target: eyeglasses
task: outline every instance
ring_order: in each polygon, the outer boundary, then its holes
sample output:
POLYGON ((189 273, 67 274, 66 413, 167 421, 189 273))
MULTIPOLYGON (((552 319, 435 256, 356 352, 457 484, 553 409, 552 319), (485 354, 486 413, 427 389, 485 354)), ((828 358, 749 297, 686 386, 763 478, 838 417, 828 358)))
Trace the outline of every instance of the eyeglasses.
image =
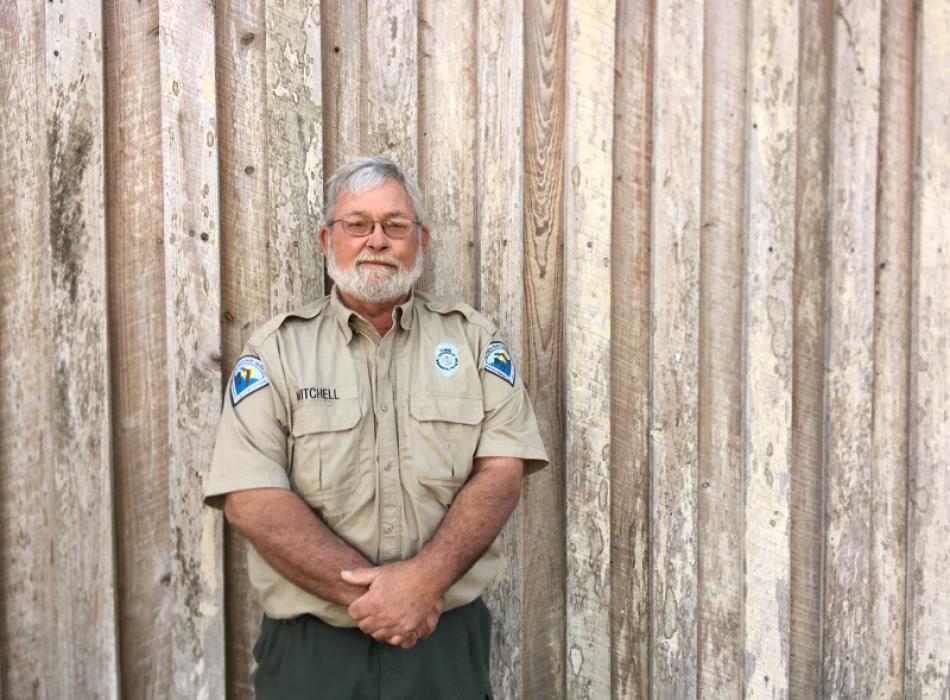
POLYGON ((421 222, 400 218, 391 218, 380 221, 361 216, 353 216, 330 221, 331 226, 337 222, 341 223, 345 232, 352 237, 364 237, 370 235, 374 230, 377 223, 381 225, 386 236, 393 239, 399 239, 406 238, 414 232, 415 228, 421 222))

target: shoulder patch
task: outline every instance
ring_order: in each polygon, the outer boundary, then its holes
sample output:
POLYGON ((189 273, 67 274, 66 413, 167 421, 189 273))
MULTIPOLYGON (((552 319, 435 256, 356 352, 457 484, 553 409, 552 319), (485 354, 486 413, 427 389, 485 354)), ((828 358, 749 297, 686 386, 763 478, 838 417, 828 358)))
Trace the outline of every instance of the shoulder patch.
POLYGON ((486 350, 483 362, 483 368, 487 371, 503 379, 513 386, 515 378, 515 368, 509 352, 505 344, 500 341, 495 341, 489 344, 486 350))
POLYGON ((245 397, 269 384, 263 365, 259 358, 252 356, 244 356, 237 361, 230 382, 230 391, 233 406, 235 406, 245 397))

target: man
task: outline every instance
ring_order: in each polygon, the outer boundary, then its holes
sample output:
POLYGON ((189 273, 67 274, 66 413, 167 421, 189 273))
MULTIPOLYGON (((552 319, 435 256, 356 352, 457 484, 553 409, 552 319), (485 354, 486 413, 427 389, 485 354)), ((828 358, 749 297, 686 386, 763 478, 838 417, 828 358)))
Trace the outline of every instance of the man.
POLYGON ((255 649, 257 698, 490 698, 488 678, 490 619, 480 596, 501 561, 494 540, 519 499, 522 474, 547 464, 530 402, 505 344, 490 321, 464 304, 444 302, 414 290, 430 240, 417 187, 393 162, 366 156, 343 165, 329 181, 325 221, 319 235, 335 287, 331 294, 296 311, 274 318, 252 335, 229 381, 205 502, 224 509, 227 519, 250 539, 249 575, 266 613, 255 649))

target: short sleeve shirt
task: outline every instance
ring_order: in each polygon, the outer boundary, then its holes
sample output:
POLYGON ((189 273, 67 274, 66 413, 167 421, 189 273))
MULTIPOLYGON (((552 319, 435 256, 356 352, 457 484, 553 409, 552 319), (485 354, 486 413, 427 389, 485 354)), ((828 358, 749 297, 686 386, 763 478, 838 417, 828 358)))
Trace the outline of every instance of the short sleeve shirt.
MULTIPOLYGON (((491 322, 466 304, 445 302, 416 291, 394 311, 394 326, 382 339, 367 321, 344 305, 334 289, 333 293, 293 313, 275 318, 252 335, 228 387, 205 496, 206 504, 221 508, 224 494, 239 490, 268 487, 292 489, 344 540, 376 564, 409 559, 431 538, 471 472, 475 457, 500 456, 522 458, 528 474, 548 463, 530 401, 509 351, 491 322)), ((336 626, 354 626, 344 607, 311 594, 281 576, 251 547, 249 551, 249 575, 266 614, 279 619, 310 613, 336 626)), ((443 601, 448 610, 476 599, 502 564, 497 541, 447 592, 443 601)))

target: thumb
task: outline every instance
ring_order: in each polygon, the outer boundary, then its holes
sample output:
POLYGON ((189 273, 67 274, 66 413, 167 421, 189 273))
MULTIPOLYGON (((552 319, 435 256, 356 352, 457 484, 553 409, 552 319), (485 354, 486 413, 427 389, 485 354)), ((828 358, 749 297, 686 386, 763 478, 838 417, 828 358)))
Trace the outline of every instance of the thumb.
POLYGON ((341 573, 342 580, 348 583, 356 585, 365 586, 371 585, 379 575, 379 567, 374 567, 370 568, 363 568, 351 570, 343 570, 341 573))

